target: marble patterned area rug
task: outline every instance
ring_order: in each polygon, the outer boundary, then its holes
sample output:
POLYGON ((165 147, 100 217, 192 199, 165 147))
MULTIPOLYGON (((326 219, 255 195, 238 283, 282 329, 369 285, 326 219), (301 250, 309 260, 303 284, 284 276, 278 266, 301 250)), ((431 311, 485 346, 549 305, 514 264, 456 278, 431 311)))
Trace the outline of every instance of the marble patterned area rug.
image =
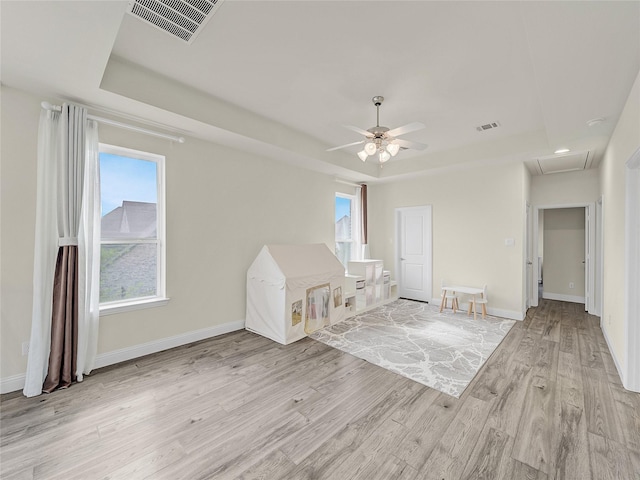
POLYGON ((439 306, 402 299, 355 316, 311 334, 311 338, 452 396, 459 397, 514 324, 513 320, 489 316, 484 319, 480 316, 475 320, 464 312, 454 313, 450 310, 439 313, 439 306))

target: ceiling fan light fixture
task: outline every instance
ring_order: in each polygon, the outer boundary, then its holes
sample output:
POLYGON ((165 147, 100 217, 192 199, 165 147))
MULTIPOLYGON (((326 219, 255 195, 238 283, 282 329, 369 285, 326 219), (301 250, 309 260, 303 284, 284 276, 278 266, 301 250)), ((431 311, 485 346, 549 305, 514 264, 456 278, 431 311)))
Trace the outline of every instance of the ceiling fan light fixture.
POLYGON ((370 141, 371 142, 367 142, 364 146, 364 152, 368 153, 366 154, 368 155, 372 155, 376 153, 377 149, 377 147, 375 143, 370 141))
MULTIPOLYGON (((392 156, 395 157, 402 149, 411 149, 424 150, 427 145, 398 138, 397 137, 426 127, 421 122, 415 122, 391 129, 380 125, 380 106, 385 98, 381 96, 374 96, 372 100, 376 108, 376 126, 365 130, 356 126, 343 125, 347 128, 365 137, 363 140, 327 149, 327 151, 331 151, 363 144, 363 149, 356 154, 364 163, 369 156, 377 155, 380 164, 387 162, 392 156)), ((195 0, 184 0, 187 1, 197 1, 195 0)))
POLYGON ((392 156, 396 156, 400 149, 400 146, 397 144, 393 143, 389 143, 386 147, 386 149, 389 153, 392 156))

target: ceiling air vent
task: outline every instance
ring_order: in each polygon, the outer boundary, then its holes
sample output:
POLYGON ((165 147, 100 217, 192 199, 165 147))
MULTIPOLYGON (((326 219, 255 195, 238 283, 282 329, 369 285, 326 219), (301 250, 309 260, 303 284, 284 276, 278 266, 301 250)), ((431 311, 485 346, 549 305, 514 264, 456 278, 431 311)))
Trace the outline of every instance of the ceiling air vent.
POLYGON ((493 122, 486 124, 476 127, 477 130, 481 132, 499 127, 501 125, 497 122, 493 122))
POLYGON ((217 10, 224 0, 129 0, 127 12, 151 25, 172 35, 188 43, 192 43, 198 34, 217 10))

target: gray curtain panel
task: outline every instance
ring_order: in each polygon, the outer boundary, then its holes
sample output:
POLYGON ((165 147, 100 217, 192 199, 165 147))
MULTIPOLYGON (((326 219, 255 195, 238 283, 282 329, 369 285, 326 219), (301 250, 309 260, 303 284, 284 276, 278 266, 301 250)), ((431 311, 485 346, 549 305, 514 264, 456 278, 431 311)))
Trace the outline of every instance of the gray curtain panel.
POLYGON ((363 246, 368 244, 367 214, 367 185, 362 183, 360 192, 361 198, 361 208, 362 228, 361 237, 363 246))
POLYGON ((78 246, 60 246, 57 259, 54 282, 51 337, 51 346, 49 360, 48 372, 43 385, 43 392, 49 393, 58 388, 66 388, 76 380, 76 362, 78 334, 78 246))

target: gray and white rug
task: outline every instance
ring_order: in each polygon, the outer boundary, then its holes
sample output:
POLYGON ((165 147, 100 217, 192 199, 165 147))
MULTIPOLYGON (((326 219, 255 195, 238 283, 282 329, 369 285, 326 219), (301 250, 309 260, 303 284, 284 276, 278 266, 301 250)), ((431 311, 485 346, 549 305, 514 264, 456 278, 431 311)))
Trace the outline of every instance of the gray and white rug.
POLYGON ((440 313, 438 306, 402 299, 355 316, 311 334, 311 338, 418 382, 455 397, 459 397, 488 358, 513 326, 515 321, 491 316, 475 319, 464 312, 453 314, 450 310, 440 313))

